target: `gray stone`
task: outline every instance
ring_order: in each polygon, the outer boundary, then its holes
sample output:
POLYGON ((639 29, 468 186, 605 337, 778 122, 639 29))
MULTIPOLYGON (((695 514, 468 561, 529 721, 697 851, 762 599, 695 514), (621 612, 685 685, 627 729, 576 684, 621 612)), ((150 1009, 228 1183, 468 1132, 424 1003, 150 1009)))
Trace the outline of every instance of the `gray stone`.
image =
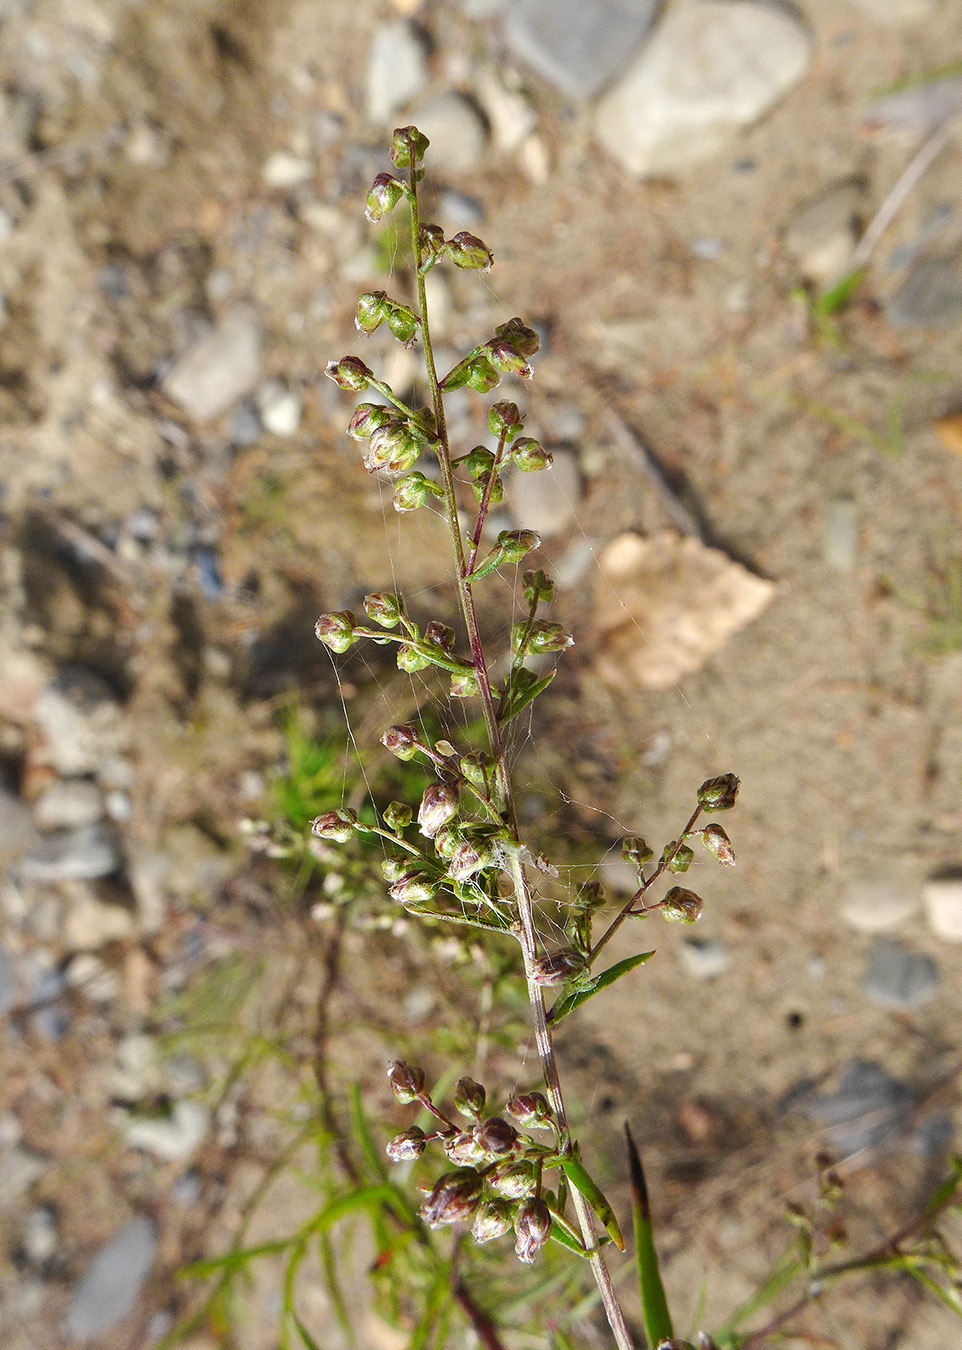
POLYGON ((126 1225, 96 1255, 72 1292, 65 1327, 68 1336, 78 1340, 99 1335, 125 1318, 134 1308, 154 1260, 158 1239, 155 1223, 139 1216, 126 1225))
POLYGON ((20 995, 20 985, 18 969, 13 954, 4 946, 0 943, 0 1016, 2 1016, 18 1003, 20 995))
POLYGON ((857 1059, 847 1067, 836 1092, 815 1097, 806 1104, 806 1113, 827 1128, 828 1135, 834 1149, 844 1158, 884 1143, 900 1132, 910 1120, 915 1104, 912 1092, 874 1061, 857 1059))
POLYGON ((917 327, 947 330, 962 321, 962 272, 954 260, 943 257, 930 257, 922 260, 915 266, 888 302, 886 309, 888 321, 896 328, 917 327))
POLYGON ((24 1220, 21 1237, 21 1247, 26 1258, 33 1265, 40 1266, 51 1259, 57 1250, 59 1243, 55 1212, 48 1206, 39 1206, 28 1213, 24 1220))
POLYGON ((303 409, 302 397, 295 391, 289 390, 280 380, 267 380, 257 391, 257 405, 264 428, 270 433, 280 437, 292 436, 299 428, 303 409))
POLYGON ((487 139, 487 131, 484 120, 476 104, 466 96, 455 91, 447 91, 418 105, 412 115, 415 122, 431 142, 430 161, 437 173, 468 174, 477 167, 483 155, 487 139))
POLYGON ((0 788, 0 865, 7 864, 23 854, 36 840, 37 834, 30 811, 17 796, 0 788))
POLYGON ((928 135, 944 122, 962 113, 962 75, 951 75, 943 78, 910 85, 893 93, 874 100, 866 110, 865 121, 871 125, 892 126, 918 135, 928 135))
POLYGON ((628 172, 639 177, 672 174, 725 149, 737 130, 757 121, 804 76, 814 56, 811 33, 794 13, 780 6, 749 0, 699 0, 672 7, 624 76, 598 104, 593 122, 596 138, 628 172))
POLYGON ((859 234, 863 193, 858 183, 850 180, 834 184, 802 204, 791 219, 785 234, 785 246, 797 261, 803 277, 820 285, 838 280, 850 265, 859 234))
POLYGON ((839 912, 843 920, 857 931, 874 934, 892 931, 911 919, 918 909, 918 897, 891 875, 880 874, 855 877, 845 886, 839 912))
POLYGON ((366 108, 368 121, 377 126, 390 126, 395 114, 420 93, 428 78, 427 50, 423 35, 416 26, 403 19, 381 25, 375 34, 369 51, 366 87, 366 108))
POLYGON ((188 1158, 202 1142, 210 1126, 210 1113, 202 1103, 180 1099, 174 1103, 169 1114, 163 1116, 131 1117, 122 1124, 122 1131, 128 1146, 142 1150, 165 1162, 179 1161, 188 1158))
POLYGON ((505 476, 505 493, 507 504, 519 528, 533 529, 546 539, 560 534, 575 521, 582 497, 582 482, 577 456, 572 449, 558 448, 553 451, 553 465, 548 469, 525 473, 514 469, 505 476))
POLYGON ((0 1210, 11 1208, 40 1178, 46 1169, 46 1161, 43 1156, 35 1152, 25 1145, 18 1143, 11 1147, 0 1149, 0 1210))
POLYGON ((65 907, 63 937, 67 947, 76 952, 95 951, 109 942, 126 939, 134 934, 136 927, 134 912, 124 905, 102 899, 81 883, 75 882, 65 907))
POLYGON ((931 1000, 934 996, 939 980, 939 973, 936 964, 930 957, 912 950, 896 939, 888 937, 877 937, 872 946, 867 966, 860 986, 868 998, 881 1006, 897 1010, 911 1010, 931 1000))
POLYGON ((731 956, 725 943, 719 939, 692 937, 685 937, 678 950, 681 961, 689 973, 702 980, 711 980, 723 973, 731 964, 731 956))
POLYGON ((962 869, 931 877, 924 883, 922 898, 927 920, 933 933, 944 941, 953 942, 962 942, 962 869))
POLYGON ((839 572, 852 572, 856 566, 858 555, 859 529, 857 505, 853 498, 847 495, 839 495, 826 503, 823 520, 823 558, 828 566, 839 572))
POLYGON ((111 688, 94 672, 79 666, 63 667, 41 692, 37 700, 34 716, 46 742, 46 758, 55 770, 65 777, 80 776, 97 771, 103 761, 123 749, 128 738, 120 706, 111 688))
POLYGON ((513 53, 541 74, 562 92, 575 98, 586 98, 596 93, 624 68, 626 62, 652 26, 659 7, 658 0, 522 0, 511 7, 505 22, 505 37, 513 53))
POLYGON ((93 880, 110 875, 120 867, 121 855, 116 837, 110 830, 98 823, 56 832, 45 837, 18 863, 21 880, 29 882, 50 882, 68 880, 93 880))
POLYGON ((41 795, 34 804, 34 817, 38 826, 45 830, 68 828, 94 824, 103 816, 104 804, 99 787, 88 779, 68 779, 52 783, 41 795))
POLYGON ((229 312, 217 325, 197 339, 172 366, 162 382, 163 392, 196 422, 206 422, 218 417, 255 388, 261 375, 262 347, 261 327, 256 315, 248 306, 238 306, 229 312))

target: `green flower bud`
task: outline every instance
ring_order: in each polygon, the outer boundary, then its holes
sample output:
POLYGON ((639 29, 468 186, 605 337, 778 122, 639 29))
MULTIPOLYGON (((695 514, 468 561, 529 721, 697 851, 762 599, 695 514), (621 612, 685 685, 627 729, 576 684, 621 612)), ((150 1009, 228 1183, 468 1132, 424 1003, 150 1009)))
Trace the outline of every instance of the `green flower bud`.
POLYGON ((506 1109, 525 1128, 547 1127, 554 1117, 548 1102, 541 1092, 532 1092, 516 1095, 508 1101, 506 1109))
POLYGON ((389 727, 382 735, 380 739, 382 745, 391 753, 401 760, 405 761, 413 758, 420 748, 420 742, 417 729, 412 724, 400 724, 389 727))
POLYGON ((315 636, 334 653, 345 653, 356 641, 354 634, 356 623, 355 616, 348 610, 320 615, 315 625, 315 636))
POLYGON ((480 692, 480 684, 477 676, 473 670, 452 675, 450 681, 449 696, 453 698, 465 698, 478 696, 480 692))
POLYGON ((386 1147, 387 1154, 392 1162, 412 1161, 420 1157, 425 1150, 427 1143, 427 1138, 423 1131, 417 1126, 412 1126, 390 1140, 386 1147))
POLYGON ((389 329, 396 339, 405 344, 413 342, 417 334, 420 324, 420 320, 410 308, 402 305, 395 305, 387 315, 389 329))
POLYGON ((703 906, 702 900, 693 891, 677 886, 670 889, 661 903, 661 910, 666 920, 688 924, 693 924, 700 918, 703 906))
POLYGON ((529 603, 533 603, 537 600, 547 602, 553 599, 555 587, 554 583, 541 568, 533 571, 526 571, 522 577, 525 598, 529 603))
POLYGON ((522 437, 517 440, 512 447, 511 456, 518 469, 524 472, 533 472, 550 467, 553 462, 553 456, 535 439, 528 437, 522 437))
POLYGON ((372 593, 364 598, 364 609, 369 618, 382 627, 393 630, 399 624, 401 615, 401 604, 398 596, 393 593, 372 593))
POLYGON ((455 1109, 461 1114, 477 1121, 484 1109, 486 1098, 486 1091, 483 1085, 468 1077, 461 1077, 455 1086, 454 1093, 454 1101, 455 1109))
POLYGON ((527 553, 541 547, 541 537, 533 530, 518 530, 516 531, 502 531, 498 534, 496 544, 503 554, 503 560, 508 563, 518 563, 527 553))
POLYGON ((394 490, 394 506, 396 511, 401 512, 415 510, 426 505, 432 497, 443 495, 442 490, 428 479, 421 472, 415 471, 407 474, 396 482, 394 490))
POLYGON ((384 879, 390 883, 395 882, 409 870, 411 865, 411 858, 409 854, 394 854, 386 856, 381 862, 380 867, 384 879))
POLYGON ((439 621, 430 621, 426 626, 423 633, 424 641, 430 646, 447 655, 451 655, 455 644, 455 633, 451 627, 439 621))
POLYGON ((498 1156, 510 1153, 514 1150, 519 1136, 517 1130, 501 1117, 491 1117, 476 1126, 473 1132, 475 1140, 486 1154, 498 1156))
POLYGON ((449 860, 448 869, 448 874, 454 881, 465 881, 490 864, 490 854, 489 850, 479 847, 471 841, 462 839, 449 860))
POLYGON ((495 337, 509 342, 525 356, 531 356, 538 352, 540 345, 540 340, 536 332, 525 324, 520 318, 516 317, 495 328, 495 337))
POLYGON ((428 838, 434 838, 441 827, 449 822, 457 815, 459 798, 457 788, 452 784, 446 783, 430 784, 425 790, 419 807, 418 822, 421 834, 428 838))
POLYGON ((532 964, 529 977, 536 984, 542 987, 553 987, 582 972, 586 966, 585 955, 569 947, 560 949, 554 953, 537 958, 532 964))
POLYGON ((405 193, 405 185, 399 180, 389 173, 383 172, 376 176, 366 199, 365 214, 370 223, 377 223, 395 207, 405 193))
POLYGON ((464 381, 468 387, 480 393, 487 393, 500 383, 501 377, 499 373, 487 357, 480 353, 468 362, 466 379, 464 381))
POLYGON ((364 466, 371 473, 381 470, 393 473, 409 471, 421 455, 421 445, 411 431, 407 422, 397 417, 392 417, 375 430, 370 437, 368 450, 364 457, 364 466))
POLYGON ((377 291, 364 293, 358 299, 356 310, 355 323, 358 330, 366 334, 371 334, 389 317, 391 310, 391 303, 382 289, 377 291))
POLYGON ((359 358, 352 356, 347 356, 338 361, 328 363, 325 370, 326 375, 336 383, 343 391, 364 391, 374 377, 369 367, 359 358))
POLYGON ((391 1061, 388 1066, 388 1076, 393 1093, 400 1104, 407 1105, 418 1099, 419 1095, 423 1093, 425 1082, 425 1074, 421 1068, 402 1061, 391 1061))
POLYGON ((694 851, 689 846, 682 844, 675 846, 675 841, 671 841, 665 848, 660 861, 667 864, 669 870, 675 873, 682 873, 688 870, 694 858, 694 851))
POLYGON ((406 804, 393 800, 383 811, 382 816, 385 825, 396 834, 400 834, 410 825, 412 818, 412 808, 406 804))
POLYGON ((453 826, 448 825, 440 828, 434 838, 435 850, 442 859, 449 860, 453 855, 462 840, 460 832, 453 826))
POLYGON ((532 1195, 537 1186, 537 1174, 533 1164, 522 1160, 500 1166, 487 1177, 492 1190, 509 1200, 519 1200, 532 1195))
POLYGON ((532 1264, 549 1239, 552 1226, 552 1218, 547 1205, 543 1200, 531 1198, 523 1202, 515 1220, 516 1245, 515 1250, 522 1263, 532 1264))
POLYGON ((606 899, 604 889, 600 882, 594 881, 587 881, 581 885, 577 894, 576 903, 579 909, 586 913, 590 913, 604 906, 606 899))
POLYGON ((492 253, 480 239, 466 231, 461 231, 446 243, 445 252, 455 266, 464 269, 476 269, 489 270, 493 266, 494 258, 492 253))
POLYGON ((702 784, 697 793, 697 801, 704 810, 709 811, 729 809, 734 806, 740 781, 734 774, 730 773, 707 780, 702 784))
POLYGON ((433 899, 439 889, 439 883, 435 876, 424 869, 415 868, 406 872, 389 886, 389 894, 393 900, 405 906, 423 904, 433 899))
POLYGON ((434 265, 443 254, 445 249, 444 231, 438 226, 433 224, 424 224, 419 227, 418 244, 418 256, 420 269, 424 274, 434 265))
POLYGON ((442 1176, 418 1212, 427 1225, 433 1228, 464 1221, 472 1215, 480 1202, 484 1183, 479 1173, 470 1168, 461 1168, 442 1176))
POLYGON ((490 450, 482 446, 475 446, 464 458, 465 466, 473 479, 483 475, 487 475, 493 470, 495 462, 495 456, 490 450))
POLYGON ((409 126, 394 130, 390 156, 396 167, 405 168, 416 166, 419 161, 423 159, 430 142, 415 126, 409 126))
POLYGON ((427 656, 423 655, 412 645, 403 645, 398 648, 396 659, 397 668, 407 673, 415 673, 427 668, 433 663, 427 656))
POLYGON ((382 405, 369 403, 359 403, 355 409, 347 428, 348 435, 357 440, 367 439, 376 431, 392 420, 393 415, 390 409, 382 405))
POLYGON ((495 477, 489 490, 488 485, 492 478, 491 474, 483 473, 472 482, 472 489, 478 502, 482 501, 487 493, 489 503, 493 504, 501 502, 504 493, 503 484, 499 476, 495 477))
POLYGON ((357 813, 348 808, 340 808, 323 813, 311 822, 311 831, 316 837, 338 843, 345 843, 351 839, 357 831, 357 813))
POLYGON ((455 1134, 447 1137, 443 1143, 444 1152, 450 1161, 460 1166, 469 1166, 484 1162, 485 1154, 483 1149, 470 1132, 459 1131, 455 1134))
POLYGON ((463 777, 472 785, 482 791, 486 791, 489 771, 493 767, 489 756, 483 752, 471 752, 460 757, 459 766, 463 777))
POLYGON ((513 374, 522 379, 530 379, 533 375, 532 368, 523 355, 514 344, 504 339, 496 338, 484 343, 484 349, 495 368, 501 372, 513 374))
POLYGON ((540 654, 561 652, 573 645, 574 639, 560 624, 542 620, 537 620, 529 626, 528 621, 521 621, 512 629, 512 649, 516 654, 520 654, 522 647, 534 654, 540 654))
POLYGON ((632 836, 624 839, 621 845, 621 855, 624 860, 630 863, 639 870, 654 857, 653 851, 644 839, 632 836))
POLYGON ((702 832, 702 840, 705 846, 719 862, 731 866, 735 865, 736 860, 731 842, 725 830, 719 825, 711 823, 702 832))
POLYGON ((500 401, 491 405, 488 414, 488 427, 491 434, 500 438, 503 433, 509 442, 523 426, 524 419, 517 405, 509 401, 500 401))
POLYGON ((498 1238, 508 1233, 513 1226, 514 1206, 510 1201, 496 1198, 483 1201, 475 1213, 472 1225, 472 1235, 477 1243, 481 1244, 498 1238))

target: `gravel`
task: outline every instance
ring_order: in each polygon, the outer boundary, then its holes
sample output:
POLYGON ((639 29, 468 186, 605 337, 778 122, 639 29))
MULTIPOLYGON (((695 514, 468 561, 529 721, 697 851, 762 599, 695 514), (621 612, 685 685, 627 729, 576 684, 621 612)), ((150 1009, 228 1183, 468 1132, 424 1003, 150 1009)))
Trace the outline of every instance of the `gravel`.
POLYGON ((930 957, 912 950, 896 939, 879 936, 872 945, 866 969, 861 982, 861 989, 871 1001, 881 1006, 902 1011, 912 1010, 928 1002, 934 997, 939 981, 938 967, 930 957))
POLYGON ((202 423, 217 418, 255 388, 261 376, 262 360, 262 335, 260 322, 251 307, 239 306, 231 310, 214 328, 197 339, 175 363, 163 379, 162 392, 194 421, 202 423))
POLYGON ((376 31, 369 51, 366 86, 366 110, 368 121, 375 126, 390 126, 395 114, 419 94, 425 86, 428 77, 427 46, 421 30, 409 22, 400 20, 384 24, 376 31))
POLYGON ((35 720, 46 742, 45 757, 56 772, 64 777, 79 776, 96 773, 102 762, 125 748, 127 739, 120 705, 111 687, 95 672, 81 666, 69 666, 61 669, 39 694, 34 714, 35 720))
POLYGON ((149 1218, 137 1217, 127 1224, 106 1244, 99 1250, 72 1291, 65 1327, 68 1336, 77 1340, 98 1336, 128 1316, 135 1306, 156 1254, 158 1236, 155 1224, 149 1218))
POLYGON ((45 836, 19 862, 19 873, 22 880, 28 882, 50 882, 66 880, 90 880, 105 877, 117 871, 121 864, 121 854, 116 836, 105 826, 95 823, 61 831, 45 836))
POLYGON ((505 38, 514 55, 532 67, 563 93, 576 98, 585 98, 595 94, 618 73, 652 26, 659 6, 656 0, 521 0, 509 8, 505 24, 505 38))

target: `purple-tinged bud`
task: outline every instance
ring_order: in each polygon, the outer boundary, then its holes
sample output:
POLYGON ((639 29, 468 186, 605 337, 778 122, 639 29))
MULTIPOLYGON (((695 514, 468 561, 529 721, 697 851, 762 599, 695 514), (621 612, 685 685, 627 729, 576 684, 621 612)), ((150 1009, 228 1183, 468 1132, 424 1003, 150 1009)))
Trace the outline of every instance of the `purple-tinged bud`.
POLYGON ((560 624, 543 620, 537 620, 532 624, 522 620, 512 628, 512 650, 519 655, 523 649, 534 654, 561 653, 574 644, 574 638, 560 624))
POLYGON ((699 1332, 697 1337, 698 1341, 698 1350, 719 1350, 716 1343, 706 1332, 699 1332))
POLYGON ((731 866, 735 865, 736 859, 731 842, 725 830, 719 825, 711 823, 702 832, 702 839, 705 846, 720 863, 731 866))
POLYGON ((475 1241, 480 1244, 502 1237, 513 1228, 514 1206, 510 1201, 501 1199, 490 1199, 482 1202, 475 1214, 471 1231, 475 1241))
POLYGON ((514 1095, 506 1105, 507 1112, 527 1128, 548 1127, 554 1117, 549 1104, 543 1093, 535 1092, 514 1095))
POLYGON ((399 341, 405 344, 411 343, 416 336, 421 322, 411 309, 403 305, 394 305, 390 310, 387 316, 389 329, 394 337, 399 341))
POLYGON ((529 437, 521 437, 514 443, 511 454, 513 460, 519 470, 526 472, 532 472, 548 468, 553 464, 553 456, 536 439, 529 437))
POLYGON ((394 506, 396 511, 401 512, 416 510, 428 504, 432 497, 443 495, 442 490, 419 472, 415 471, 408 474, 397 482, 394 489, 394 506))
POLYGON ((427 668, 433 663, 427 656, 422 655, 413 645, 401 645, 397 651, 396 664, 398 669, 407 673, 415 673, 427 668))
POLYGON ((357 830, 357 813, 348 808, 339 808, 321 814, 311 822, 311 833, 319 838, 338 843, 345 843, 353 837, 357 830))
POLYGON ((461 842, 461 834, 454 826, 443 826, 437 833, 434 839, 434 846, 439 857, 449 861, 461 842))
POLYGON ((501 1117, 491 1117, 474 1127, 474 1137, 485 1153, 498 1156, 510 1153, 514 1150, 519 1136, 517 1130, 501 1117))
POLYGON ((643 838, 630 836, 623 839, 621 846, 621 855, 624 860, 630 863, 639 870, 654 857, 654 852, 643 838))
POLYGON ((377 223, 398 204, 405 191, 405 185, 389 173, 383 172, 376 176, 366 199, 365 215, 371 223, 377 223))
POLYGON ((515 1250, 520 1260, 527 1265, 533 1263, 549 1239, 552 1226, 552 1218, 547 1205, 542 1199, 527 1199, 521 1206, 515 1219, 516 1246, 515 1250))
POLYGON ((418 751, 421 745, 417 728, 410 724, 398 724, 387 728, 380 738, 381 744, 391 753, 401 760, 411 760, 418 751))
POLYGON ((370 473, 385 470, 391 473, 401 473, 411 469, 421 455, 421 445, 406 423, 398 418, 392 418, 372 433, 368 451, 364 457, 364 465, 370 473))
POLYGON ((489 474, 495 466, 495 456, 490 450, 482 446, 476 446, 465 456, 464 464, 473 479, 485 474, 489 474))
POLYGON ((382 816, 385 825, 396 834, 400 833, 410 825, 412 818, 412 808, 406 804, 393 800, 383 811, 382 816))
POLYGON ((488 851, 478 847, 472 842, 468 840, 462 840, 451 857, 448 864, 448 875, 455 881, 466 881, 489 864, 490 859, 488 851))
POLYGON ((537 1175, 535 1167, 531 1162, 521 1160, 499 1166, 488 1177, 489 1184, 496 1193, 510 1200, 519 1200, 532 1195, 537 1187, 537 1175))
POLYGON ((431 900, 437 893, 440 885, 434 875, 423 869, 414 868, 401 875, 389 888, 389 893, 392 899, 405 906, 418 906, 431 900))
POLYGON ((480 349, 465 358, 449 371, 441 382, 441 387, 448 392, 467 386, 480 393, 488 392, 500 383, 501 375, 480 349))
POLYGON ((386 857, 380 862, 380 869, 385 880, 390 883, 394 882, 410 870, 411 859, 409 854, 393 854, 386 857))
POLYGON ((740 781, 734 774, 730 773, 707 780, 702 784, 697 793, 697 801, 704 810, 709 811, 729 809, 734 806, 740 781))
POLYGON ((482 752, 471 752, 461 756, 459 762, 460 771, 465 779, 475 787, 482 791, 486 790, 489 773, 493 767, 489 756, 482 752))
POLYGON ((382 627, 392 629, 396 627, 400 621, 401 615, 401 603, 398 596, 393 593, 372 593, 364 597, 364 608, 368 617, 382 627))
POLYGON ((606 901, 604 889, 600 882, 591 880, 583 883, 579 888, 576 900, 577 907, 584 913, 590 913, 602 907, 606 901))
POLYGON ((315 636, 332 651, 339 654, 347 651, 356 641, 354 634, 356 626, 355 616, 349 610, 320 615, 315 625, 315 636))
POLYGON ((504 434, 506 439, 510 441, 523 426, 524 419, 517 405, 509 401, 499 401, 490 406, 488 414, 488 429, 493 436, 500 437, 504 434))
POLYGON ((491 474, 484 473, 475 478, 472 484, 472 489, 478 502, 482 501, 486 494, 490 504, 502 502, 504 493, 503 484, 499 474, 496 478, 491 474), (494 480, 489 489, 488 485, 493 476, 494 480))
POLYGON ((525 572, 522 577, 525 598, 532 604, 537 600, 547 602, 553 599, 555 587, 554 582, 548 577, 542 569, 525 572))
POLYGON ((493 254, 480 239, 466 231, 461 231, 446 243, 445 252, 455 266, 464 269, 477 269, 490 270, 494 261, 493 254))
POLYGON ((541 538, 534 530, 499 531, 496 543, 497 548, 502 552, 504 563, 518 563, 527 553, 541 547, 541 538))
POLYGON ((536 332, 525 324, 520 318, 515 317, 495 328, 495 337, 511 342, 524 356, 530 356, 538 352, 540 345, 540 340, 536 332))
POLYGON ((408 168, 414 166, 423 159, 430 142, 415 126, 408 126, 394 130, 390 156, 397 168, 408 168))
POLYGON ((458 811, 458 791, 454 785, 447 783, 430 784, 423 794, 418 813, 418 822, 421 834, 433 840, 440 828, 454 818, 458 811))
POLYGON ((554 953, 537 958, 533 961, 530 972, 530 978, 536 984, 543 987, 555 986, 582 972, 586 966, 586 957, 572 948, 562 948, 554 953))
POLYGON ((455 633, 451 627, 437 620, 432 620, 426 626, 423 633, 424 642, 449 656, 452 652, 455 644, 455 633))
POLYGON ((421 1156, 425 1150, 427 1143, 427 1138, 423 1130, 417 1126, 413 1126, 392 1138, 386 1146, 386 1151, 390 1160, 396 1163, 415 1160, 421 1156))
POLYGON ((336 383, 342 390, 359 392, 367 388, 370 382, 374 378, 373 373, 367 365, 359 358, 352 356, 347 356, 338 361, 328 363, 325 370, 326 375, 336 383))
POLYGON ((530 379, 533 375, 533 369, 519 350, 510 342, 504 339, 496 338, 484 343, 484 348, 491 362, 499 372, 513 374, 522 379, 530 379))
POLYGON ((449 1160, 459 1166, 471 1166, 485 1161, 485 1154, 483 1149, 470 1132, 459 1131, 453 1135, 447 1136, 443 1142, 444 1151, 449 1160))
POLYGON ((454 1101, 455 1109, 461 1114, 475 1120, 479 1119, 485 1105, 486 1097, 486 1090, 482 1084, 468 1077, 463 1077, 457 1081, 454 1091, 454 1101))
POLYGON ((701 916, 703 905, 701 898, 691 891, 681 887, 672 887, 661 902, 661 910, 666 920, 690 924, 695 923, 701 916))
POLYGON ((433 224, 424 224, 419 227, 418 242, 418 258, 421 271, 426 273, 439 259, 443 255, 445 248, 445 238, 444 233, 440 226, 433 224))
POLYGON ((400 1104, 407 1105, 418 1099, 423 1092, 425 1084, 425 1075, 422 1068, 400 1061, 391 1061, 388 1066, 388 1076, 393 1093, 400 1104))
POLYGON ((479 1173, 470 1168, 460 1168, 442 1176, 418 1212, 427 1225, 432 1228, 465 1221, 473 1214, 480 1202, 484 1182, 479 1173))
POLYGON ((452 675, 450 683, 449 696, 453 698, 466 698, 480 695, 480 685, 477 675, 472 671, 452 675))
POLYGON ((672 841, 665 847, 661 859, 673 873, 682 873, 688 870, 694 858, 694 852, 692 848, 682 843, 676 845, 676 841, 672 841))
POLYGON ((390 409, 382 405, 364 402, 357 405, 348 425, 347 431, 349 436, 356 440, 366 439, 392 419, 393 415, 390 409))
POLYGON ((361 293, 356 306, 355 324, 359 331, 369 335, 376 331, 379 326, 388 318, 391 312, 391 303, 383 290, 361 293))

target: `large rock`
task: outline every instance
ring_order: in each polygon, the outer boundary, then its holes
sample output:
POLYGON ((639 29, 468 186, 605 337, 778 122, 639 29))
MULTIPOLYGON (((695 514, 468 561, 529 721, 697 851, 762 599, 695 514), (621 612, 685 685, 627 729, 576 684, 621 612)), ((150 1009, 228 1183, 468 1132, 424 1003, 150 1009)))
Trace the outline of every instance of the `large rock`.
POLYGON ((392 124, 396 114, 422 90, 428 78, 427 52, 423 35, 416 26, 404 20, 381 24, 374 36, 368 56, 366 106, 368 120, 376 126, 387 126, 392 124))
POLYGON ((652 26, 660 0, 521 0, 509 8, 505 23, 505 35, 509 46, 516 56, 536 70, 560 90, 571 97, 586 97, 594 94, 623 69, 632 52, 652 26))
POLYGON ((596 138, 630 173, 639 177, 669 175, 722 150, 736 131, 757 121, 806 74, 813 57, 813 39, 805 25, 788 8, 749 0, 702 0, 672 8, 625 74, 599 104, 593 121, 596 138))

